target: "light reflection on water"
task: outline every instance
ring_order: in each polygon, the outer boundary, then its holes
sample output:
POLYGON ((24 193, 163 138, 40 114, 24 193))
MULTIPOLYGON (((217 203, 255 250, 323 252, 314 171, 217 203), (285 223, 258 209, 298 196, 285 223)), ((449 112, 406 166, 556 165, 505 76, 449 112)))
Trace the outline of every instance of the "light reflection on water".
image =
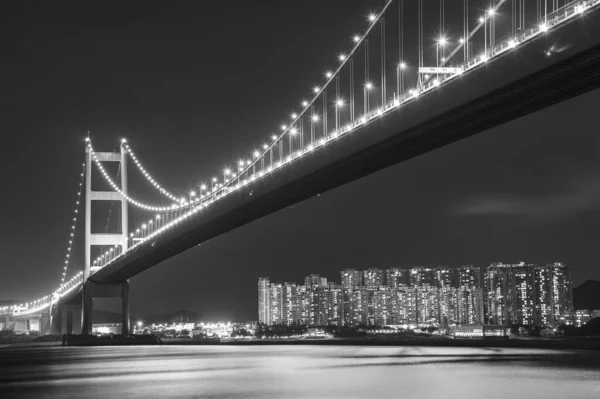
POLYGON ((2 398, 114 398, 118 397, 135 398, 335 398, 451 398, 469 399, 498 398, 600 398, 600 353, 593 351, 570 351, 522 349, 411 347, 305 346, 150 346, 146 347, 83 347, 0 350, 0 390, 2 398))

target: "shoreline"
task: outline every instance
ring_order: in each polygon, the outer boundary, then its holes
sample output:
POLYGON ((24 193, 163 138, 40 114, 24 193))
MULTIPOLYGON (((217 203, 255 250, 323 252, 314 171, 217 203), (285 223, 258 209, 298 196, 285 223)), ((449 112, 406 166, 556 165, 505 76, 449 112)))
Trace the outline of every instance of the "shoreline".
POLYGON ((600 350, 600 337, 572 339, 548 339, 542 338, 520 339, 441 339, 437 338, 425 339, 339 338, 313 339, 269 339, 202 341, 187 339, 160 339, 150 336, 139 336, 131 338, 115 337, 108 339, 99 338, 87 339, 80 336, 71 336, 67 341, 67 345, 63 345, 62 340, 50 340, 42 342, 31 341, 27 342, 0 344, 0 349, 23 348, 40 348, 70 346, 144 346, 148 345, 167 346, 318 346, 408 346, 441 347, 490 348, 539 349, 574 350, 600 350))

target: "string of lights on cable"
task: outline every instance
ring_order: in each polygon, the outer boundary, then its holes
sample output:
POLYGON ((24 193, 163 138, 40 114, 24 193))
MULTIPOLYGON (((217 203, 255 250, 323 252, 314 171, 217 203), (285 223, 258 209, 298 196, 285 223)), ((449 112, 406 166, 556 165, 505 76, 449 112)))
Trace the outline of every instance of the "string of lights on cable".
POLYGON ((85 163, 83 163, 81 172, 76 201, 75 201, 73 214, 72 223, 70 230, 66 254, 66 258, 64 262, 63 270, 60 284, 62 285, 65 281, 66 275, 70 261, 71 253, 75 240, 75 236, 76 228, 79 212, 79 208, 81 201, 81 197, 85 175, 85 163))
POLYGON ((175 196, 168 191, 157 182, 143 166, 131 148, 129 144, 126 139, 122 139, 122 142, 131 158, 138 169, 141 173, 161 194, 175 202, 180 202, 183 200, 175 196))
POLYGON ((180 209, 187 206, 187 202, 183 201, 175 203, 170 206, 159 206, 147 204, 143 203, 132 198, 123 192, 120 188, 110 177, 99 160, 94 151, 91 142, 91 141, 88 137, 86 140, 92 156, 94 162, 105 179, 113 189, 117 192, 130 203, 135 206, 142 209, 149 211, 158 212, 168 212, 180 209))

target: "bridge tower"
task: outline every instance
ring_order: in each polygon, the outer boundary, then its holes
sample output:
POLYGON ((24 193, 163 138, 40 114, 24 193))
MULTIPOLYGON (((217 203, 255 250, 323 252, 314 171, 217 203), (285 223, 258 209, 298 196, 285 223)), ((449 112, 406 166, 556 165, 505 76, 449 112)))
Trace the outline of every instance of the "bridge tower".
POLYGON ((128 210, 126 198, 116 191, 92 191, 92 164, 94 155, 98 162, 120 162, 121 190, 127 196, 127 156, 126 141, 122 140, 120 152, 93 152, 90 145, 86 145, 86 164, 85 227, 85 255, 83 271, 82 320, 81 329, 82 335, 89 335, 92 330, 93 297, 121 297, 123 318, 122 335, 129 335, 129 305, 128 301, 129 281, 115 284, 98 284, 88 279, 97 269, 92 266, 91 255, 92 246, 121 246, 122 252, 127 251, 128 241, 128 210), (120 233, 105 234, 93 233, 91 228, 92 212, 92 201, 119 201, 121 205, 121 229, 120 233))

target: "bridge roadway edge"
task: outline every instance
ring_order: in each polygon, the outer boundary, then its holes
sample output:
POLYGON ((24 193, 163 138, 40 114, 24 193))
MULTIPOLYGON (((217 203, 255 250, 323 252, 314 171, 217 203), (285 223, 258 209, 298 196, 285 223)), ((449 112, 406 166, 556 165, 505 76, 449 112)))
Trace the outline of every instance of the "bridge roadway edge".
POLYGON ((177 254, 226 232, 293 204, 401 162, 600 87, 600 12, 596 11, 582 19, 571 22, 555 32, 548 32, 509 54, 499 57, 413 101, 360 129, 322 147, 267 176, 228 196, 188 219, 184 223, 130 251, 126 255, 92 275, 90 280, 99 283, 120 283, 177 254), (548 57, 543 53, 552 45, 563 50, 548 57), (490 78, 492 68, 495 75, 490 78))

